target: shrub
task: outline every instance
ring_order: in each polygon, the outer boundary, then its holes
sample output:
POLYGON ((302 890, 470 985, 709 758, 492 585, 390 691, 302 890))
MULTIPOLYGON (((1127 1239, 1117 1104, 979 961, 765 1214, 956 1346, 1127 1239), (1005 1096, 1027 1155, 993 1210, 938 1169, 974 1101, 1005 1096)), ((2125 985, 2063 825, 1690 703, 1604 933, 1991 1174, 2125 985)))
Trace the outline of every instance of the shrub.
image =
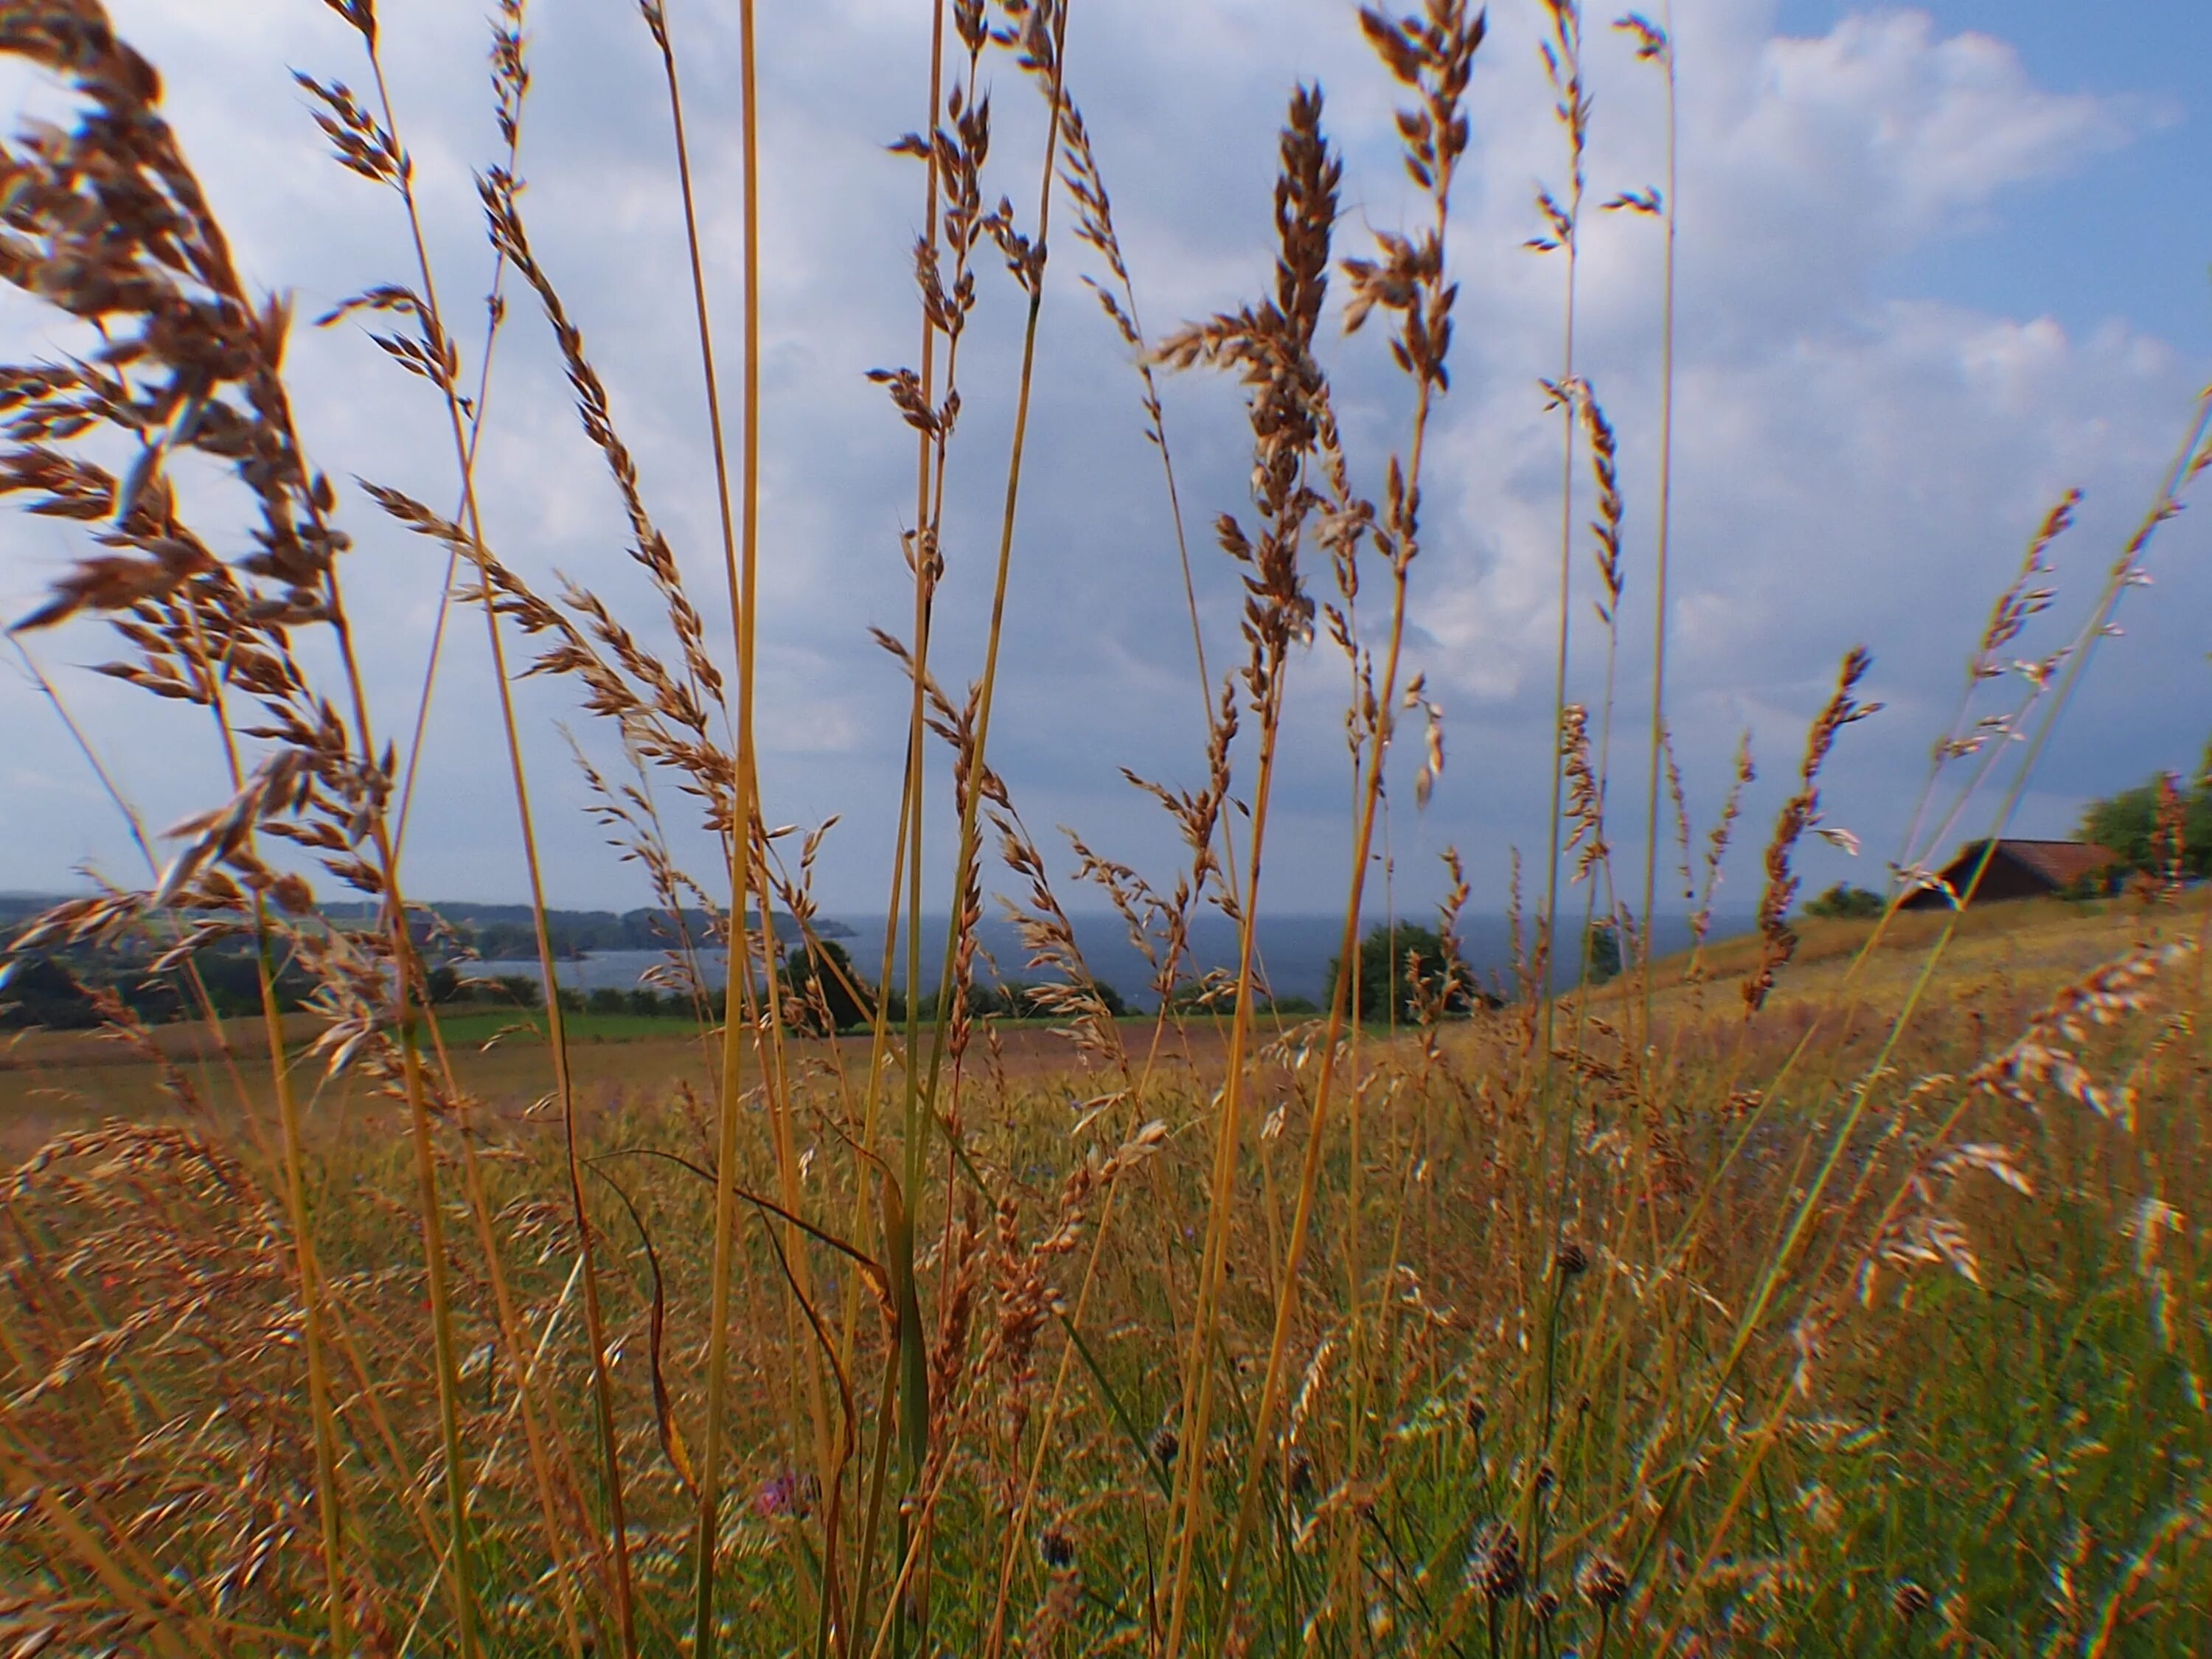
MULTIPOLYGON (((2141 786, 2093 802, 2085 810, 2076 831, 2081 839, 2103 846, 2118 856, 2122 870, 2164 877, 2170 855, 2160 822, 2160 778, 2154 777, 2141 786)), ((2185 877, 2212 877, 2212 781, 2200 780, 2195 787, 2183 793, 2180 799, 2180 866, 2185 877)), ((2107 879, 2099 890, 2109 893, 2117 884, 2107 879)))
POLYGON ((783 959, 784 988, 788 1001, 804 1012, 797 1023, 801 1029, 820 1031, 825 1010, 830 1030, 843 1030, 867 1025, 873 1018, 874 991, 858 975, 845 948, 834 939, 818 939, 811 952, 805 945, 794 946, 783 959))
MULTIPOLYGON (((1363 939, 1358 954, 1356 1017, 1363 1023, 1379 1022, 1392 1017, 1404 1023, 1419 1023, 1426 1009, 1440 1005, 1443 1012, 1455 1013, 1468 1012, 1476 1000, 1472 970, 1455 949, 1448 953, 1438 932, 1428 927, 1403 921, 1376 925, 1363 939)), ((1329 969, 1328 1000, 1334 1004, 1341 963, 1333 959, 1329 969)))
POLYGON ((1583 974, 1588 983, 1594 985, 1602 984, 1619 975, 1623 967, 1622 943, 1618 927, 1610 921, 1591 922, 1585 932, 1583 957, 1583 974))
POLYGON ((1802 913, 1810 917, 1832 919, 1869 919, 1880 916, 1887 910, 1887 902, 1873 890, 1839 882, 1805 903, 1802 913))

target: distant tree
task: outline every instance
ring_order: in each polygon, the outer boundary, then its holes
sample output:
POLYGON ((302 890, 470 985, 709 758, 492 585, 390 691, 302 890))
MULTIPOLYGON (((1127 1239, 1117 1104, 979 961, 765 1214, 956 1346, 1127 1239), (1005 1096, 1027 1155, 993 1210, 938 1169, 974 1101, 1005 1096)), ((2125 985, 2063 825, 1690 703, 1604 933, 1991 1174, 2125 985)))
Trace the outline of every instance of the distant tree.
POLYGON ((525 975, 503 975, 489 982, 500 997, 520 1007, 532 1009, 542 1006, 544 1000, 543 987, 538 980, 525 975))
POLYGON ((0 981, 0 1028, 81 1029, 98 1025, 100 1017, 72 973, 46 954, 32 954, 0 960, 7 971, 4 981, 0 981))
POLYGON ((1804 904, 1802 912, 1809 917, 1835 919, 1867 919, 1881 916, 1887 908, 1887 902, 1878 892, 1839 882, 1804 904))
MULTIPOLYGON (((2160 833, 2160 779, 2154 776, 2143 785, 2088 804, 2076 830, 2081 838, 2103 847, 2118 855, 2125 870, 2164 876, 2168 855, 2160 833)), ((2198 878, 2212 875, 2212 783, 2201 777, 2193 787, 2183 790, 2181 802, 2181 868, 2185 876, 2198 878)))
POLYGON ((805 1012, 802 1023, 807 1028, 818 1030, 825 1009, 831 1030, 842 1030, 868 1024, 873 1018, 872 991, 858 975, 845 949, 832 939, 817 940, 811 954, 805 945, 794 946, 785 957, 783 970, 787 995, 805 1012))
POLYGON ((617 1015, 626 1012, 626 999, 623 992, 617 988, 599 988, 590 992, 587 1002, 588 1011, 594 1015, 617 1015))
POLYGON ((440 1006, 459 1000, 463 994, 463 982, 457 969, 450 965, 441 965, 428 969, 427 983, 430 1001, 440 1006))
POLYGON ((657 990, 648 986, 640 986, 630 990, 626 997, 629 1011, 634 1014, 644 1016, 657 1016, 664 1012, 664 1000, 657 990))
POLYGON ((1583 969, 1587 983, 1599 986, 1620 975, 1623 967, 1622 943, 1619 928, 1612 921, 1592 921, 1584 932, 1583 969))
MULTIPOLYGON (((1377 923, 1362 941, 1358 955, 1357 1018, 1364 1023, 1380 1022, 1392 1015, 1403 1023, 1419 1020, 1425 1006, 1441 999, 1446 1012, 1464 1012, 1473 1006, 1475 997, 1474 975, 1462 957, 1447 951, 1437 931, 1415 923, 1377 923)), ((1340 961, 1331 961, 1328 997, 1333 1005, 1341 969, 1340 961)))

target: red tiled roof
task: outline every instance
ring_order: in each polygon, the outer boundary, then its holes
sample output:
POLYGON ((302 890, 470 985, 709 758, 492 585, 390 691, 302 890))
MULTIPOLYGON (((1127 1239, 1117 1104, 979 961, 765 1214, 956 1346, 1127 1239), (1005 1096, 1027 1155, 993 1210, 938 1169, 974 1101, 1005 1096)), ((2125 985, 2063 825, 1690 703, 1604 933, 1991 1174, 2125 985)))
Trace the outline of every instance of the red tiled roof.
MULTIPOLYGON (((2100 845, 2082 842, 2004 838, 1997 842, 1997 851, 2049 881, 2055 887, 2063 887, 2083 877, 2103 872, 2121 861, 2119 855, 2100 845)), ((1971 874, 1971 862, 1978 860, 1984 843, 1975 842, 1962 849, 1953 866, 1954 870, 1965 866, 1960 878, 1971 874)))

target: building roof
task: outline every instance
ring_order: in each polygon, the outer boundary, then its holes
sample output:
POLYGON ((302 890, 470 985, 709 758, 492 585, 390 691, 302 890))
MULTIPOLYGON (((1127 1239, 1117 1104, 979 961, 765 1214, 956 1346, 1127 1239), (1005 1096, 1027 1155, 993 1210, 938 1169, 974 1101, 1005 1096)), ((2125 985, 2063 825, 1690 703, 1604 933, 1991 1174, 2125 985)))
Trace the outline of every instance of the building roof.
MULTIPOLYGON (((2003 838, 1997 841, 1997 855, 2007 856, 2057 887, 2063 887, 2083 877, 2101 872, 2121 861, 2119 855, 2100 845, 2079 841, 2003 838)), ((1961 878, 1971 874, 1972 865, 1979 859, 1985 842, 1975 842, 1963 847, 1945 873, 1960 871, 1961 878)))

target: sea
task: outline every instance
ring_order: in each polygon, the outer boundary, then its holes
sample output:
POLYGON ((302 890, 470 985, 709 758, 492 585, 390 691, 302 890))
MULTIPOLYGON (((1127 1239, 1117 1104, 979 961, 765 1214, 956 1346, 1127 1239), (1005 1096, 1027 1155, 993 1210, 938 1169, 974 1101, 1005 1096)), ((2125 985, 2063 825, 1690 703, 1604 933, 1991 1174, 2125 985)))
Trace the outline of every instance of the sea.
MULTIPOLYGON (((1282 915, 1262 917, 1255 945, 1260 977, 1274 996, 1322 1001, 1343 940, 1341 916, 1282 915)), ((1133 1009, 1148 1010, 1156 1005, 1152 969, 1118 916, 1109 914, 1073 915, 1075 939, 1094 978, 1119 990, 1133 1009)), ((658 951, 599 951, 556 964, 559 982, 571 989, 633 988, 668 958, 658 951)), ((1513 977, 1512 929, 1505 915, 1463 915, 1460 921, 1463 955, 1480 981, 1509 989, 1513 977)), ((978 969, 980 978, 1035 981, 1050 975, 1030 967, 1013 924, 997 917, 979 923, 980 948, 990 961, 978 969)), ((1239 937, 1235 923, 1214 910, 1194 919, 1191 943, 1194 972, 1236 971, 1239 937)), ((884 921, 880 916, 837 915, 838 939, 863 974, 872 979, 881 962, 884 921)), ((934 989, 940 976, 948 917, 924 915, 921 981, 926 991, 934 989)), ((1662 915, 1654 927, 1661 954, 1688 948, 1692 938, 1687 917, 1662 915)), ((471 963, 465 970, 471 978, 514 975, 539 978, 536 960, 471 963)), ((718 987, 726 974, 725 953, 702 953, 702 969, 718 987)), ((1748 918, 1716 918, 1712 938, 1742 931, 1748 918)), ((904 989, 903 942, 890 983, 904 989)), ((1434 915, 1426 913, 1400 918, 1404 923, 1434 926, 1434 915)))

